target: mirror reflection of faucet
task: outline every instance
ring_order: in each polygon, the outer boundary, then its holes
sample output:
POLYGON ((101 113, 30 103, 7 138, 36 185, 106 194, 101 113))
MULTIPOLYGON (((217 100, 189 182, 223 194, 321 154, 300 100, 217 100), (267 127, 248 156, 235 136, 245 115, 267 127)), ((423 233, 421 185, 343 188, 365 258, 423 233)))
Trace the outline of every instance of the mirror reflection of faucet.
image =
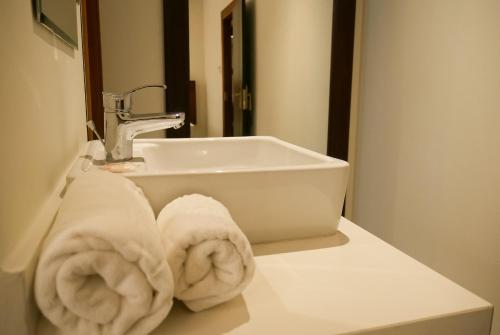
POLYGON ((167 85, 145 85, 123 93, 103 92, 104 120, 104 142, 97 132, 93 122, 89 121, 87 125, 96 135, 103 145, 106 152, 106 162, 110 163, 128 161, 132 159, 133 152, 132 150, 133 140, 137 135, 158 130, 173 128, 178 129, 184 125, 185 113, 164 114, 166 113, 144 114, 132 113, 132 99, 133 93, 146 88, 158 88, 167 89, 167 85))

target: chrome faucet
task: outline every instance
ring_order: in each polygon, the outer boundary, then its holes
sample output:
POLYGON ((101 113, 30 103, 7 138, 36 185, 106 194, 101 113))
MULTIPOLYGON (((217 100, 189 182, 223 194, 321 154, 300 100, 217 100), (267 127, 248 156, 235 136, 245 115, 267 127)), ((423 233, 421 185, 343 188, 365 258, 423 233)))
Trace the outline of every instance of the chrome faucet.
POLYGON ((185 113, 166 114, 162 113, 150 114, 142 114, 132 113, 132 99, 133 93, 146 88, 158 88, 167 89, 167 85, 145 85, 123 93, 103 92, 104 118, 104 143, 106 154, 106 162, 113 162, 124 161, 132 159, 133 152, 132 150, 133 140, 137 135, 158 130, 173 128, 178 129, 184 125, 185 113))

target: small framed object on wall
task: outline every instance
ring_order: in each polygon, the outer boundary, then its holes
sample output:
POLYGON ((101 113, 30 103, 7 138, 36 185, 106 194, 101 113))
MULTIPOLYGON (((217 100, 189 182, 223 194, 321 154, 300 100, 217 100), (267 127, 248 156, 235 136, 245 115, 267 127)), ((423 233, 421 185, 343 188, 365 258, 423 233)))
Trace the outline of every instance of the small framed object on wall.
POLYGON ((34 0, 35 8, 35 14, 37 21, 47 28, 71 46, 76 48, 78 45, 77 38, 77 15, 76 0, 34 0))

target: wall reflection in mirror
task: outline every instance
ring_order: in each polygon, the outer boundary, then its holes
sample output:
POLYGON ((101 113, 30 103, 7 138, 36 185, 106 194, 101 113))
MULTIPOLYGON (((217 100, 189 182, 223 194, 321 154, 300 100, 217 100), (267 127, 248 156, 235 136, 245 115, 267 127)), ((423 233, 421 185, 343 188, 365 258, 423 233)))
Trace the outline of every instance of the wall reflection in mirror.
MULTIPOLYGON (((271 135, 322 153, 326 153, 328 120, 333 0, 189 0, 189 24, 190 74, 192 94, 190 101, 192 106, 196 106, 196 118, 191 117, 191 137, 206 137, 254 135, 271 135)), ((104 90, 122 92, 139 85, 164 82, 163 0, 99 0, 103 77, 104 90)), ((162 91, 148 90, 136 95, 134 103, 134 112, 143 113, 165 112, 165 98, 162 91)), ((163 137, 165 132, 158 132, 147 136, 163 137)))

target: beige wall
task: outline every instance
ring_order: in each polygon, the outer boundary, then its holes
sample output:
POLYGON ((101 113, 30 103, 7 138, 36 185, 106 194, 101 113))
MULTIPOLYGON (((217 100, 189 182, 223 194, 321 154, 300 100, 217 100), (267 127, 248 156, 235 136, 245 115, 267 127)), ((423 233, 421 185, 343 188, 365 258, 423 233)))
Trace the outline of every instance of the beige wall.
POLYGON ((356 170, 356 154, 357 140, 358 122, 359 102, 360 80, 362 41, 363 26, 364 0, 358 0, 356 3, 355 24, 354 37, 353 64, 351 99, 350 114, 348 148, 349 178, 346 192, 344 216, 352 221, 353 205, 353 199, 356 170))
POLYGON ((276 136, 290 142, 326 154, 328 120, 331 43, 333 0, 285 0, 259 1, 253 0, 255 4, 255 86, 256 134, 276 136))
POLYGON ((207 136, 207 105, 206 84, 205 75, 204 28, 204 3, 208 0, 189 0, 189 38, 190 60, 190 79, 195 81, 196 83, 197 124, 191 127, 191 137, 203 137, 207 136))
MULTIPOLYGON (((370 231, 493 303, 496 307, 500 306, 500 80, 500 1, 432 0, 370 0, 365 3, 362 55, 357 161, 353 220, 370 231)), ((496 313, 493 334, 500 334, 500 313, 496 313)))
MULTIPOLYGON (((165 83, 164 63, 163 16, 163 0, 148 0, 147 2, 134 0, 99 0, 103 75, 103 86, 105 91, 124 92, 136 87, 148 84, 161 84, 165 83)), ((134 94, 133 111, 139 113, 160 113, 165 112, 165 91, 158 89, 147 89, 134 94)), ((139 137, 164 137, 165 131, 144 134, 139 137)))
POLYGON ((43 206, 48 196, 52 193, 63 174, 77 154, 80 146, 86 141, 84 87, 81 45, 77 50, 73 50, 47 30, 34 21, 30 1, 4 0, 0 2, 0 13, 4 13, 0 22, 0 41, 2 45, 0 49, 0 102, 2 110, 0 114, 0 154, 2 158, 0 178, 0 265, 31 226, 37 224, 34 220, 43 206))
POLYGON ((56 210, 65 173, 76 157, 80 148, 86 141, 83 67, 80 42, 77 50, 72 49, 46 29, 33 20, 31 1, 3 0, 0 4, 0 11, 3 15, 0 21, 0 101, 2 110, 0 114, 0 155, 1 159, 0 180, 1 189, 0 196, 0 334, 34 334, 37 313, 31 292, 36 247, 49 227, 56 210))

